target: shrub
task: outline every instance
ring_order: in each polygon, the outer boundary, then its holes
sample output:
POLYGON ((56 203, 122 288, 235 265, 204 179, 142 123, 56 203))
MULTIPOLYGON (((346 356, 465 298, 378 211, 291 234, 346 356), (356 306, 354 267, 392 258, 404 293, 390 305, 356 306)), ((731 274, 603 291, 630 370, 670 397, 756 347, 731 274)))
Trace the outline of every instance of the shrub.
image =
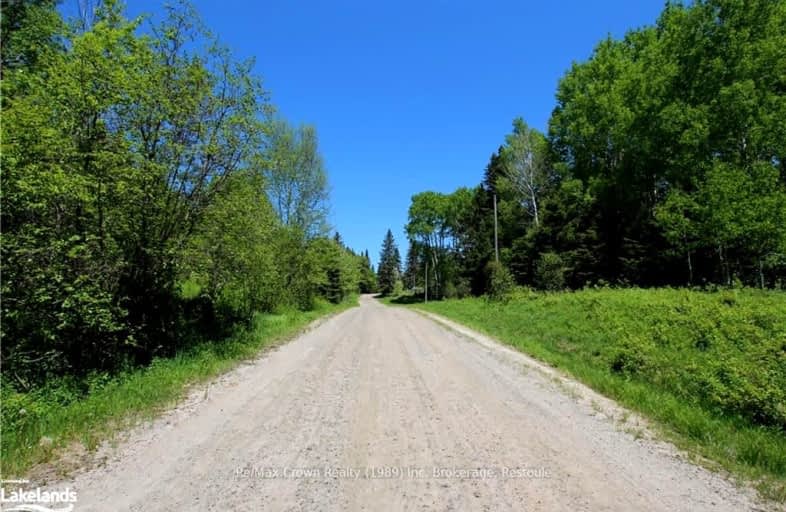
POLYGON ((492 260, 487 266, 486 272, 488 277, 487 298, 492 301, 505 302, 509 300, 511 295, 515 288, 515 283, 513 278, 506 266, 492 260))
POLYGON ((451 281, 449 281, 444 284, 443 289, 443 297, 446 299, 453 299, 458 298, 457 290, 455 284, 451 281))
POLYGON ((459 279, 455 285, 456 289, 456 294, 457 298, 465 298, 471 296, 471 285, 468 279, 459 279))
POLYGON ((459 278, 453 281, 448 281, 444 286, 444 298, 449 299, 458 299, 465 298, 471 295, 471 288, 469 282, 465 279, 459 278))
POLYGON ((535 281, 537 286, 542 289, 552 291, 562 290, 565 286, 565 269, 563 261, 559 254, 551 252, 541 253, 541 255, 536 265, 535 274, 535 281))

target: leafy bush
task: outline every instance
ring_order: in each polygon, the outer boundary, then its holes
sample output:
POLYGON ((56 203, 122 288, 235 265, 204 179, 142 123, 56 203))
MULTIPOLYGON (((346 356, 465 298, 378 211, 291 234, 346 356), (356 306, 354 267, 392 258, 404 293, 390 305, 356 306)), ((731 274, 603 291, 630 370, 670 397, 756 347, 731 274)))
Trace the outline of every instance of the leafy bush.
POLYGON ((458 278, 457 279, 448 281, 443 287, 444 298, 449 299, 459 299, 467 297, 471 295, 471 288, 467 279, 458 278))
POLYGON ((472 292, 470 283, 468 279, 462 278, 457 280, 457 282, 455 286, 456 298, 462 298, 469 297, 472 292))
POLYGON ((488 277, 487 297, 490 301, 501 302, 505 302, 509 299, 515 288, 515 282, 509 270, 505 266, 498 262, 492 261, 487 266, 486 272, 488 277))
POLYGON ((565 285, 565 268, 562 258, 559 254, 551 252, 542 253, 536 265, 535 274, 535 282, 538 287, 545 290, 554 291, 564 289, 565 285))

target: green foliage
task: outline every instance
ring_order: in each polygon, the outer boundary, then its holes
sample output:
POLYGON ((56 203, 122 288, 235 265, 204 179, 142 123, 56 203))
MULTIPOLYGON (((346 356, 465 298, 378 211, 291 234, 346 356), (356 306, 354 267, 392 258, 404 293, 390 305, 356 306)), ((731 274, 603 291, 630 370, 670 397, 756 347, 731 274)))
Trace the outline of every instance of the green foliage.
POLYGON ((681 289, 615 289, 603 288, 564 293, 527 293, 502 304, 475 299, 437 302, 419 306, 479 329, 571 373, 600 391, 654 418, 702 454, 753 477, 775 478, 770 492, 786 489, 786 315, 786 295, 780 292, 768 292, 751 289, 698 292, 681 289))
POLYGON ((378 271, 378 276, 379 292, 383 295, 390 295, 394 293, 400 281, 401 267, 401 260, 399 251, 397 247, 391 230, 388 229, 382 245, 380 256, 380 261, 378 271))
POLYGON ((200 343, 180 352, 174 357, 154 360, 148 367, 125 371, 117 374, 93 373, 87 379, 61 378, 27 393, 19 392, 4 380, 0 381, 2 400, 1 420, 3 427, 1 454, 5 476, 22 476, 30 466, 50 460, 61 449, 68 449, 72 442, 82 442, 90 450, 125 428, 154 415, 182 398, 191 385, 204 381, 230 369, 239 361, 255 357, 260 350, 296 333, 310 322, 321 316, 350 307, 356 301, 348 300, 338 307, 317 301, 314 309, 308 312, 286 309, 274 314, 256 313, 247 326, 238 327, 226 339, 200 343), (44 435, 54 440, 53 448, 42 447, 37 443, 44 435))
POLYGON ((377 289, 378 279, 376 273, 375 273, 367 250, 365 251, 358 262, 360 268, 359 285, 359 289, 360 293, 367 294, 374 293, 377 289))
POLYGON ((497 203, 497 236, 501 258, 519 284, 562 289, 558 268, 563 268, 565 286, 576 288, 599 282, 646 285, 732 285, 737 279, 746 286, 775 287, 786 280, 786 126, 781 120, 786 118, 786 5, 768 0, 701 0, 687 4, 669 2, 655 25, 628 32, 622 40, 607 38, 599 42, 588 60, 573 64, 559 82, 547 138, 517 118, 503 144, 491 157, 481 185, 475 190, 459 189, 453 194, 426 192, 413 196, 407 228, 410 238, 420 244, 432 270, 436 298, 457 278, 468 279, 476 296, 485 293, 484 267, 494 256, 494 196, 497 203), (562 259, 562 265, 551 265, 554 255, 562 259), (543 283, 543 272, 550 273, 549 283, 543 283))
POLYGON ((276 305, 284 302, 284 290, 276 260, 276 236, 280 231, 277 220, 258 177, 247 173, 243 173, 232 177, 205 212, 202 222, 196 229, 183 256, 182 271, 200 288, 202 295, 209 298, 222 313, 233 319, 249 319, 255 311, 272 311, 276 305))
POLYGON ((502 148, 501 155, 503 163, 504 179, 508 181, 525 210, 530 215, 535 226, 539 225, 540 217, 539 210, 540 196, 547 183, 549 176, 548 148, 546 138, 538 131, 527 126, 523 119, 518 118, 513 121, 513 132, 506 137, 506 145, 502 148))
POLYGON ((314 126, 303 125, 293 129, 285 120, 277 120, 272 123, 271 132, 270 149, 264 157, 264 175, 268 192, 279 217, 285 226, 296 229, 311 237, 327 235, 328 196, 329 196, 327 175, 322 158, 318 150, 318 138, 314 126))
POLYGON ((238 62, 203 27, 187 3, 167 7, 163 16, 142 29, 143 19, 127 20, 118 1, 101 2, 90 26, 72 27, 63 21, 53 2, 32 0, 3 5, 3 134, 0 161, 3 170, 2 207, 2 356, 5 385, 27 393, 62 378, 89 379, 90 374, 115 374, 226 334, 238 324, 248 324, 258 311, 271 312, 284 308, 314 309, 324 297, 336 303, 358 291, 363 271, 367 283, 370 263, 326 235, 327 179, 313 126, 295 129, 271 117, 272 109, 250 62, 238 62))
POLYGON ((358 292, 360 284, 360 272, 359 263, 361 259, 334 239, 326 238, 317 238, 309 242, 307 249, 307 258, 311 263, 311 268, 307 278, 318 294, 333 303, 340 303, 346 296, 358 292))
POLYGON ((421 253, 423 267, 422 272, 415 272, 415 268, 410 268, 410 274, 425 274, 425 266, 429 266, 429 296, 439 298, 445 295, 445 288, 455 277, 455 265, 452 254, 457 246, 460 234, 462 217, 472 204, 474 192, 465 188, 460 188, 451 194, 443 194, 429 191, 414 195, 409 210, 409 219, 406 229, 410 242, 416 245, 421 253))
POLYGON ((471 288, 469 282, 465 279, 457 278, 454 280, 448 281, 445 286, 444 293, 444 298, 449 299, 459 299, 467 297, 471 295, 471 288))
POLYGON ((670 191, 665 201, 656 207, 654 211, 655 220, 662 227, 664 236, 677 252, 685 255, 688 269, 688 282, 693 283, 693 271, 692 254, 698 245, 700 229, 698 225, 699 207, 692 197, 678 189, 670 191))
MULTIPOLYGON (((92 32, 76 35, 62 33, 72 41, 69 51, 56 46, 37 54, 34 63, 5 70, 2 83, 4 98, 2 249, 3 277, 3 358, 6 370, 14 373, 17 383, 26 388, 50 373, 77 372, 92 368, 104 369, 120 364, 129 354, 127 348, 139 342, 139 332, 127 324, 130 304, 123 292, 130 256, 125 241, 133 228, 126 217, 141 193, 137 174, 130 171, 127 133, 113 129, 107 116, 110 109, 121 108, 134 100, 134 86, 148 49, 138 44, 133 35, 136 24, 118 20, 111 2, 98 18, 92 32)), ((53 5, 45 16, 43 4, 30 9, 34 17, 21 24, 33 31, 37 30, 26 23, 46 23, 40 33, 48 32, 55 12, 53 5)), ((9 35, 13 47, 22 31, 9 35)))
POLYGON ((420 274, 421 270, 422 249, 419 244, 411 240, 407 252, 404 274, 403 275, 403 288, 410 291, 413 290, 423 282, 423 278, 420 274))
POLYGON ((785 237, 780 229, 772 230, 768 248, 755 242, 759 224, 780 225, 786 191, 782 170, 784 152, 782 127, 774 128, 771 116, 783 116, 783 81, 771 73, 786 57, 784 46, 786 13, 781 2, 755 1, 748 4, 721 0, 696 2, 689 6, 669 4, 655 26, 629 33, 623 41, 601 41, 589 62, 575 65, 559 84, 557 108, 550 122, 551 141, 556 155, 570 166, 571 174, 594 189, 601 245, 597 248, 604 261, 603 278, 643 282, 690 282, 694 277, 729 284, 735 274, 749 284, 766 285, 768 279, 757 265, 762 253, 770 253, 785 237), (652 218, 669 244, 663 247, 653 231, 652 218))
POLYGON ((62 41, 58 38, 65 31, 65 26, 62 20, 55 10, 56 0, 19 0, 3 3, 0 33, 0 47, 2 58, 2 73, 21 68, 28 68, 35 69, 45 60, 62 49, 62 41))
POLYGON ((487 296, 490 301, 499 302, 506 302, 510 299, 515 287, 515 283, 512 276, 507 268, 503 264, 492 261, 487 264, 486 273, 488 277, 487 296))
POLYGON ((535 282, 538 287, 545 290, 557 291, 565 288, 565 270, 563 260, 559 254, 551 252, 547 252, 540 255, 536 265, 535 276, 535 282))

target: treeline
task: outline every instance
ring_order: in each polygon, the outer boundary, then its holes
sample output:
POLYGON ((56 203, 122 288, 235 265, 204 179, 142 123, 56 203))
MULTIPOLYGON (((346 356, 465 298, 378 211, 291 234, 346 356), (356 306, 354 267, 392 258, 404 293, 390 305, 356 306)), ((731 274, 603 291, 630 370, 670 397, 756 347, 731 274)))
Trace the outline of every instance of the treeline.
POLYGON ((126 19, 118 2, 108 0, 76 21, 65 21, 51 0, 4 2, 2 22, 2 349, 3 383, 24 391, 56 377, 115 371, 148 363, 155 357, 166 357, 198 341, 217 340, 258 312, 286 308, 311 309, 317 300, 341 301, 346 295, 373 289, 376 280, 368 258, 349 250, 327 226, 328 186, 313 127, 293 127, 277 117, 259 78, 252 73, 252 62, 239 62, 206 31, 187 3, 169 7, 161 20, 126 19))
POLYGON ((504 288, 508 280, 548 289, 577 288, 594 284, 728 286, 737 283, 762 287, 781 287, 786 277, 786 1, 699 0, 687 6, 669 2, 655 25, 630 32, 621 40, 601 40, 588 61, 574 64, 559 82, 556 104, 545 136, 518 119, 501 147, 492 155, 480 186, 447 194, 426 192, 413 196, 407 229, 411 242, 405 273, 406 287, 423 286, 425 263, 429 262, 430 296, 457 296, 486 293, 495 282, 504 288), (503 267, 495 267, 494 196, 497 200, 499 252, 503 267))

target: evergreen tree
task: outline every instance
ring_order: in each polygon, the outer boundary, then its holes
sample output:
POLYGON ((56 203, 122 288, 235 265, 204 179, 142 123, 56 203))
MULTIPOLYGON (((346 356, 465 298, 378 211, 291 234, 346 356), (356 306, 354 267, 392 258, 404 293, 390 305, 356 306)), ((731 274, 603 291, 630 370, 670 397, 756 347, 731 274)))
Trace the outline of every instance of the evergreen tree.
POLYGON ((394 291, 396 284, 400 277, 400 265, 401 267, 400 255, 393 236, 392 231, 388 228, 382 247, 378 272, 379 291, 384 295, 389 295, 394 291))
POLYGON ((375 274, 367 249, 359 259, 360 263, 360 276, 359 289, 361 293, 372 293, 376 291, 377 287, 377 276, 375 274))

